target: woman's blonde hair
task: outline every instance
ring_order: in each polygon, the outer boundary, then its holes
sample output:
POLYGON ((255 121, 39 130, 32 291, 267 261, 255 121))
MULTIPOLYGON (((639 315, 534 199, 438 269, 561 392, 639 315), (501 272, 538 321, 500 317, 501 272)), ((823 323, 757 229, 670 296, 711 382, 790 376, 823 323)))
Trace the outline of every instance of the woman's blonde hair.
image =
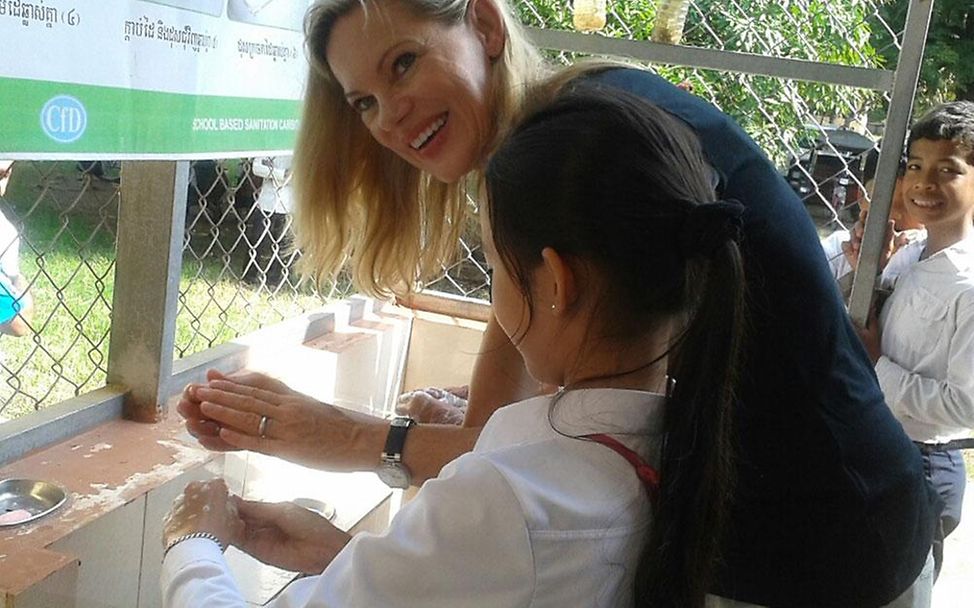
MULTIPOLYGON (((303 253, 298 268, 321 285, 348 264, 357 288, 371 295, 406 294, 422 282, 442 273, 443 265, 454 257, 468 214, 468 178, 452 184, 444 184, 419 170, 376 142, 344 97, 344 91, 331 72, 325 54, 330 33, 336 21, 357 7, 367 10, 381 10, 377 0, 320 0, 310 8, 305 21, 306 45, 310 63, 300 130, 295 150, 293 183, 296 196, 295 225, 295 247, 303 253)), ((476 0, 494 2, 503 17, 506 33, 504 51, 493 65, 491 110, 495 122, 485 156, 507 129, 519 109, 524 87, 543 73, 543 63, 504 0, 476 0)), ((399 0, 416 13, 446 24, 459 24, 466 17, 471 0, 399 0)))

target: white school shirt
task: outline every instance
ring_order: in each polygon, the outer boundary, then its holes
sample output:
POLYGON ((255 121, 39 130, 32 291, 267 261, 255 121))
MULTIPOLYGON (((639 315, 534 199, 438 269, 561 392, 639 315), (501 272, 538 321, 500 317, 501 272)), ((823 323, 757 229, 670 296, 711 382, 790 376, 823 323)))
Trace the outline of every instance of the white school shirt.
POLYGON ((889 407, 913 440, 926 443, 942 443, 967 436, 974 425, 974 236, 955 244, 921 261, 919 257, 926 244, 926 239, 909 244, 896 253, 893 260, 899 268, 912 264, 897 276, 884 276, 883 283, 895 286, 880 315, 882 357, 876 363, 876 372, 889 407))
MULTIPOLYGON (((632 604, 633 573, 651 519, 647 493, 630 463, 604 445, 563 436, 549 423, 549 395, 510 405, 493 413, 472 451, 447 464, 438 477, 425 483, 418 495, 397 514, 385 534, 357 534, 320 575, 295 581, 268 605, 276 608, 353 606, 440 607, 618 607, 632 604)), ((561 434, 609 433, 653 466, 657 466, 664 397, 646 392, 608 389, 591 389, 566 392, 553 408, 552 421, 561 434)), ((198 539, 180 542, 165 557, 161 579, 165 607, 172 608, 216 608, 245 606, 219 549, 210 541, 198 539)))
POLYGON ((833 277, 837 280, 852 271, 851 265, 848 262, 841 248, 842 243, 850 241, 850 234, 848 230, 837 230, 821 240, 820 242, 827 259, 833 277))
MULTIPOLYGON (((850 241, 851 236, 849 230, 837 230, 821 240, 820 243, 826 256, 833 277, 837 280, 854 271, 842 250, 842 243, 850 241)), ((897 233, 905 236, 908 244, 925 239, 927 234, 925 229, 909 229, 897 233)), ((897 259, 895 254, 887 264, 884 275, 896 275, 904 269, 901 265, 903 261, 897 259)))

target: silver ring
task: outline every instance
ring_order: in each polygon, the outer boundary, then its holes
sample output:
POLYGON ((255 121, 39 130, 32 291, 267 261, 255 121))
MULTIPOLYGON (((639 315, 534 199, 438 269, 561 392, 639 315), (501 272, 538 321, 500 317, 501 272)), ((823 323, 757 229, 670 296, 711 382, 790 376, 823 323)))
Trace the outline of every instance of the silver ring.
POLYGON ((260 422, 258 428, 258 436, 261 438, 266 438, 267 429, 269 422, 269 418, 265 415, 261 417, 260 422))

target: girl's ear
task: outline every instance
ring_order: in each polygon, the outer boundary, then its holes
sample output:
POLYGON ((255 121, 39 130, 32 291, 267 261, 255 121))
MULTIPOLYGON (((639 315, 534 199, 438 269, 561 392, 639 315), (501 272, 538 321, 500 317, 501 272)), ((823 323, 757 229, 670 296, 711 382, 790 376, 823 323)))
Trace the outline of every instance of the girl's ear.
POLYGON ((557 251, 550 247, 545 247, 541 253, 543 261, 541 289, 537 291, 538 297, 547 299, 539 303, 545 308, 550 308, 554 314, 561 314, 570 309, 578 299, 578 294, 575 274, 572 268, 568 263, 557 251))
POLYGON ((472 24, 479 36, 486 52, 491 61, 496 59, 503 53, 506 37, 506 27, 501 10, 496 3, 499 0, 470 0, 468 14, 472 24))

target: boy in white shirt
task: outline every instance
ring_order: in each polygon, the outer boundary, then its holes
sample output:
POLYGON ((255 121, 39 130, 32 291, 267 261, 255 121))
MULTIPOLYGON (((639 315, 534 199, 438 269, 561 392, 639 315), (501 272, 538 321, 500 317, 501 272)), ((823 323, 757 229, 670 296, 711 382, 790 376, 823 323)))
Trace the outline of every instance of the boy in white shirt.
MULTIPOLYGON (((854 269, 851 262, 858 259, 858 250, 874 187, 879 154, 874 148, 867 155, 863 172, 864 185, 868 196, 859 201, 860 209, 860 217, 851 230, 840 229, 820 240, 835 280, 848 282, 848 289, 851 289, 851 275, 854 269)), ((898 171, 892 201, 889 219, 892 224, 893 236, 891 255, 896 249, 926 236, 923 225, 907 212, 904 204, 902 184, 906 161, 902 161, 898 171)), ((847 295, 845 285, 842 292, 847 295)))
POLYGON ((940 520, 941 527, 933 546, 937 573, 943 561, 943 539, 959 524, 966 477, 961 451, 949 442, 967 437, 974 426, 974 102, 953 102, 936 107, 916 123, 911 131, 903 187, 906 210, 926 226, 927 236, 900 249, 889 263, 905 270, 898 274, 884 273, 885 287, 896 287, 879 315, 879 320, 861 333, 890 408, 922 452, 927 476, 945 503, 940 520))

